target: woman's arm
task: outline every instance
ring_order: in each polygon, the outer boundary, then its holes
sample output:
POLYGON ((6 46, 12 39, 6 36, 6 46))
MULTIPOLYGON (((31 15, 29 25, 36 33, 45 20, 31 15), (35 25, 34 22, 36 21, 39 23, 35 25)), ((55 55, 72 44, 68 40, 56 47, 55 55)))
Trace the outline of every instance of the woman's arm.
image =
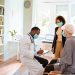
POLYGON ((55 29, 54 39, 52 45, 52 50, 54 54, 55 50, 54 52, 55 48, 57 37, 56 32, 58 28, 57 26, 55 29))

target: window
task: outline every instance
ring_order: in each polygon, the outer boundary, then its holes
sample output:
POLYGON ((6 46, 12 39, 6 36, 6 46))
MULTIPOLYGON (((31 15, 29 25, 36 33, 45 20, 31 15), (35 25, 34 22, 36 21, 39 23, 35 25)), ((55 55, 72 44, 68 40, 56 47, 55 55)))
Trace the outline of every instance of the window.
POLYGON ((56 16, 61 15, 64 16, 65 19, 66 21, 66 23, 70 23, 71 22, 71 20, 73 20, 72 22, 74 22, 75 23, 75 8, 74 7, 75 7, 75 4, 73 4, 72 5, 67 1, 66 2, 42 2, 41 0, 39 0, 36 2, 36 0, 35 0, 35 3, 33 4, 33 18, 32 18, 32 24, 33 26, 38 26, 41 29, 40 37, 41 37, 47 40, 47 39, 51 41, 53 40, 54 37, 54 31, 56 26, 55 24, 55 18, 56 18, 56 16), (69 19, 73 17, 74 18, 74 20, 73 19, 69 19))
MULTIPOLYGON (((75 4, 72 4, 70 5, 71 9, 71 22, 74 26, 75 29, 75 4)), ((74 34, 75 36, 75 33, 74 34)))

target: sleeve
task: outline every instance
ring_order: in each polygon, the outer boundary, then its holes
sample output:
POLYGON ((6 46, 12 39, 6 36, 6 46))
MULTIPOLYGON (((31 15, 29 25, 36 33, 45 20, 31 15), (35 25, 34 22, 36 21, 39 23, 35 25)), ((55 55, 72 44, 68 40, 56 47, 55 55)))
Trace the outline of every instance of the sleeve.
POLYGON ((55 29, 54 37, 52 45, 52 49, 53 48, 55 43, 56 38, 56 34, 57 26, 55 29))
POLYGON ((23 57, 27 57, 33 59, 34 57, 34 52, 33 54, 34 48, 33 46, 31 49, 31 45, 30 41, 31 43, 30 38, 26 37, 28 38, 22 38, 20 41, 20 56, 23 57))
POLYGON ((72 42, 69 38, 69 40, 66 40, 65 45, 63 49, 63 52, 62 53, 60 62, 61 66, 61 69, 62 73, 67 66, 72 64, 72 42))

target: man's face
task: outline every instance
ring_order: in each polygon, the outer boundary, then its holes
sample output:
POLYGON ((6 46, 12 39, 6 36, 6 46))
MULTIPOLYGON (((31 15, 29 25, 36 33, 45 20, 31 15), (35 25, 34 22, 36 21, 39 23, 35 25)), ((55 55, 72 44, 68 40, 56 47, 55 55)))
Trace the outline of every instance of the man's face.
POLYGON ((40 33, 40 30, 36 30, 38 31, 35 31, 34 38, 35 39, 37 39, 40 33))
POLYGON ((38 36, 40 34, 40 30, 37 30, 36 33, 38 36))

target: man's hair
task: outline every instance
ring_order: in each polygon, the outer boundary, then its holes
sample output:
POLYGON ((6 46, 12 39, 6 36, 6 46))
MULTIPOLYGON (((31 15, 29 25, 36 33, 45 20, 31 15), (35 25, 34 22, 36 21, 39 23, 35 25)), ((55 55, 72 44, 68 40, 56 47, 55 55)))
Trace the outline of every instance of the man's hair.
POLYGON ((56 20, 60 20, 59 21, 63 22, 63 26, 65 24, 65 20, 63 16, 58 16, 57 15, 56 20))
POLYGON ((37 28, 39 27, 33 27, 31 30, 31 31, 36 30, 36 31, 41 29, 37 28))

